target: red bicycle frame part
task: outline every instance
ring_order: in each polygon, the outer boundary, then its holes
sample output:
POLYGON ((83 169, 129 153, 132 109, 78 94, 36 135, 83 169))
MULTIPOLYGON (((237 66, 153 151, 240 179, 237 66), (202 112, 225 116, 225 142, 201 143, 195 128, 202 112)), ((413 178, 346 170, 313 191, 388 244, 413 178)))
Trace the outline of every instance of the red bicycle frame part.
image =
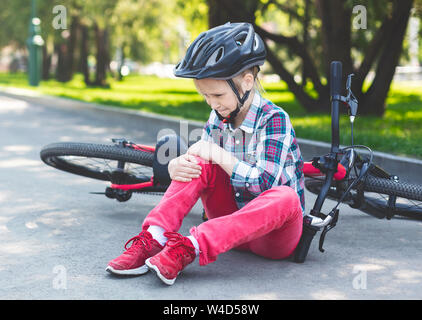
POLYGON ((125 185, 111 184, 111 188, 114 189, 118 189, 127 191, 130 190, 136 190, 154 186, 153 182, 153 178, 152 176, 151 181, 147 182, 140 183, 136 184, 125 185))
MULTIPOLYGON (((304 164, 303 171, 305 176, 315 177, 318 176, 323 176, 326 175, 317 168, 312 165, 312 162, 305 162, 304 164)), ((340 180, 344 179, 346 175, 346 171, 345 167, 341 164, 339 163, 337 167, 337 171, 334 175, 334 179, 336 180, 340 180)))
MULTIPOLYGON (((111 188, 125 190, 125 191, 141 189, 153 186, 153 176, 150 181, 136 184, 126 185, 111 184, 111 188)), ((313 177, 320 176, 326 175, 317 168, 312 165, 312 162, 304 162, 303 172, 305 176, 313 177)), ((345 178, 346 174, 346 170, 344 166, 339 163, 337 168, 337 172, 335 173, 333 178, 336 180, 341 180, 345 178)), ((136 150, 140 150, 152 152, 155 152, 155 146, 139 145, 132 143, 128 146, 136 150)))
MULTIPOLYGON (((134 184, 127 185, 111 184, 111 188, 114 189, 118 189, 127 191, 132 190, 139 190, 144 188, 153 187, 154 185, 153 181, 153 177, 152 176, 150 180, 151 181, 134 184)), ((156 148, 153 146, 141 145, 132 143, 128 143, 126 147, 132 148, 136 150, 148 151, 149 152, 154 153, 156 148)))
POLYGON ((129 146, 134 149, 137 150, 148 151, 154 153, 156 148, 153 146, 142 145, 138 145, 131 143, 129 146))

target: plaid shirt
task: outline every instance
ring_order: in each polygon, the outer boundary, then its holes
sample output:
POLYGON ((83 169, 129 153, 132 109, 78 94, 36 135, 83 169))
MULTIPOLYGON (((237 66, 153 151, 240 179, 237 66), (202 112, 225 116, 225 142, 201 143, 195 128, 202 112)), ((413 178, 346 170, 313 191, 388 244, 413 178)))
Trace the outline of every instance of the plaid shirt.
POLYGON ((303 161, 293 128, 288 115, 285 111, 268 100, 263 98, 259 93, 255 93, 251 106, 243 122, 238 128, 234 129, 232 125, 221 122, 213 109, 204 127, 201 139, 207 141, 212 141, 231 153, 240 161, 235 165, 230 181, 234 189, 237 206, 241 208, 264 191, 274 186, 285 185, 292 187, 297 193, 300 199, 303 213, 305 212, 304 189, 303 161))

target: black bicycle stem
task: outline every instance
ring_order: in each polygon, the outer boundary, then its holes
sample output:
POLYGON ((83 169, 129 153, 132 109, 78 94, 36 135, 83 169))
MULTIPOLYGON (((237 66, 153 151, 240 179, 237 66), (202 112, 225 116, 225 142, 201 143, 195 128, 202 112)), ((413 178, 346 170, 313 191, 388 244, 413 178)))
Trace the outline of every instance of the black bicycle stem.
POLYGON ((325 181, 316 200, 313 208, 313 212, 320 212, 331 184, 334 175, 337 170, 338 161, 337 157, 339 150, 340 139, 339 136, 339 108, 341 101, 342 66, 342 63, 338 61, 334 61, 331 63, 330 76, 330 90, 331 112, 331 122, 332 140, 330 153, 325 156, 325 172, 326 174, 325 181))
MULTIPOLYGON (((308 253, 313 238, 320 227, 313 225, 313 220, 315 216, 323 220, 326 216, 321 213, 321 209, 331 185, 332 180, 334 175, 337 170, 338 161, 337 157, 339 152, 340 139, 339 130, 339 107, 342 100, 341 92, 342 74, 342 63, 338 61, 332 61, 330 68, 330 91, 331 113, 331 126, 332 132, 330 153, 324 157, 324 172, 326 175, 325 180, 312 209, 311 214, 304 217, 303 222, 303 229, 301 238, 296 250, 293 258, 295 262, 300 263, 304 262, 308 253)), ((324 226, 324 236, 329 229, 324 226)), ((336 220, 331 214, 327 217, 336 220)), ((322 248, 322 244, 320 240, 320 251, 322 248)))
POLYGON ((331 63, 330 78, 330 96, 331 104, 332 134, 332 138, 331 153, 338 153, 340 140, 339 135, 339 107, 341 100, 341 95, 342 73, 342 63, 338 61, 334 61, 331 63))

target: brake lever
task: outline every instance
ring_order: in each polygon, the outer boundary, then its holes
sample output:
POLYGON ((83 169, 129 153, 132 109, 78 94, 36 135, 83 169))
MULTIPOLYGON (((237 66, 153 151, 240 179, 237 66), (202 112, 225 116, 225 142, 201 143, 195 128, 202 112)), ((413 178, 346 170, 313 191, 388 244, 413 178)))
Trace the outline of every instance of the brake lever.
POLYGON ((328 231, 329 231, 335 227, 337 223, 339 214, 339 209, 336 209, 334 212, 333 218, 328 225, 324 227, 323 231, 321 233, 319 243, 319 250, 320 252, 324 252, 325 251, 323 248, 323 244, 325 240, 325 237, 328 231))
POLYGON ((347 80, 346 84, 347 96, 344 101, 349 107, 349 114, 351 118, 351 122, 353 122, 355 117, 357 113, 358 106, 358 102, 351 89, 352 77, 355 75, 353 74, 349 74, 347 80))

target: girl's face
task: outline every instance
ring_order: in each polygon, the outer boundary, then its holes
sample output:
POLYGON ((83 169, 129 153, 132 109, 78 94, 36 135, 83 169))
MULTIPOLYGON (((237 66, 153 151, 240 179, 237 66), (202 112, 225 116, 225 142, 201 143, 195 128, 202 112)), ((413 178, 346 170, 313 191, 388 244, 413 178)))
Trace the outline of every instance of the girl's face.
POLYGON ((225 80, 207 79, 195 79, 194 82, 198 91, 205 99, 207 103, 212 109, 217 111, 221 116, 226 117, 233 111, 236 109, 237 103, 237 99, 234 93, 228 84, 225 80))

